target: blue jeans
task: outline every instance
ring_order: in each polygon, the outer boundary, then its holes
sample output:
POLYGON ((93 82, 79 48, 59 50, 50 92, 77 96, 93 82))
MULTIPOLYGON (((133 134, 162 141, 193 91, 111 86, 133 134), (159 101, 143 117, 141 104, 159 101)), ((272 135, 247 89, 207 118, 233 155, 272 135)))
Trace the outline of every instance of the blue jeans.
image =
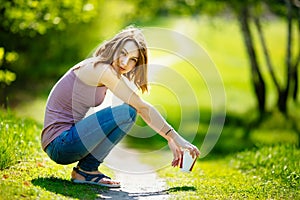
POLYGON ((134 123, 136 118, 136 110, 132 107, 126 104, 124 104, 113 108, 109 107, 99 111, 83 119, 75 124, 68 130, 63 132, 46 147, 46 152, 52 160, 59 164, 70 164, 79 161, 78 166, 85 171, 96 171, 105 158, 111 150, 128 132, 134 123))

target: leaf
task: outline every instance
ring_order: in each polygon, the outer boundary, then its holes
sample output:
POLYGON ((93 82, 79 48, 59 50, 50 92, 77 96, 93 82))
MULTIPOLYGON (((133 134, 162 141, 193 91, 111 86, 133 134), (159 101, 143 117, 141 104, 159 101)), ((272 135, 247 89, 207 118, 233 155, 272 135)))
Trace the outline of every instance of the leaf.
POLYGON ((23 185, 28 186, 30 186, 30 182, 29 181, 25 181, 24 180, 23 185))
POLYGON ((42 162, 37 162, 37 166, 40 167, 45 167, 45 164, 42 162))
POLYGON ((2 177, 2 180, 8 179, 9 177, 9 175, 8 174, 4 174, 2 177))

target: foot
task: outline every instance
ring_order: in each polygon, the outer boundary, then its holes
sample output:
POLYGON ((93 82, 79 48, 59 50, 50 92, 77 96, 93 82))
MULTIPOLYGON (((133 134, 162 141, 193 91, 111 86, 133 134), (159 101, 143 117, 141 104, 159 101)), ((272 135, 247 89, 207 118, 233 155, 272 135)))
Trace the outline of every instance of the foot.
POLYGON ((100 185, 110 187, 110 185, 113 187, 120 186, 120 182, 118 181, 111 180, 109 177, 105 177, 101 178, 98 182, 96 181, 98 177, 96 176, 99 175, 105 175, 99 171, 87 171, 83 170, 78 167, 77 166, 77 170, 73 170, 71 174, 71 175, 73 182, 84 182, 89 183, 89 182, 93 184, 97 184, 98 183, 100 185), (79 173, 82 172, 87 175, 95 175, 95 177, 90 180, 86 180, 86 177, 85 177, 79 173), (77 171, 79 170, 80 172, 77 171))

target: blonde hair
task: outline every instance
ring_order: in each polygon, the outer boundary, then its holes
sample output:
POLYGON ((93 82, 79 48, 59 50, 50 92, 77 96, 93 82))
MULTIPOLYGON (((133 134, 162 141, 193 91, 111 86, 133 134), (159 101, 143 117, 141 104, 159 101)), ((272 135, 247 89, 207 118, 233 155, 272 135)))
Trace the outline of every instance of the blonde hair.
MULTIPOLYGON (((123 75, 131 81, 133 80, 134 83, 143 93, 148 91, 148 80, 147 75, 148 77, 147 70, 148 62, 147 47, 146 42, 141 30, 137 28, 130 26, 120 32, 116 35, 110 40, 106 41, 99 46, 96 50, 93 55, 95 57, 99 57, 99 60, 95 64, 99 63, 99 62, 108 64, 112 64, 115 54, 119 55, 122 48, 127 41, 131 41, 135 42, 138 48, 139 54, 138 60, 135 67, 129 72, 123 75)), ((117 72, 119 76, 121 76, 120 72, 117 72)))

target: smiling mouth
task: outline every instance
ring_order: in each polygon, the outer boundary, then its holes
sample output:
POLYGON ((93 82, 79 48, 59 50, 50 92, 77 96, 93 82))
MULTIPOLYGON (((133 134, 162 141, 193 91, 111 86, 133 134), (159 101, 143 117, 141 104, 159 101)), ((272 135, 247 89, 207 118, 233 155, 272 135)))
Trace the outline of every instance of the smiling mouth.
POLYGON ((121 67, 118 67, 122 70, 124 71, 127 70, 121 67))

